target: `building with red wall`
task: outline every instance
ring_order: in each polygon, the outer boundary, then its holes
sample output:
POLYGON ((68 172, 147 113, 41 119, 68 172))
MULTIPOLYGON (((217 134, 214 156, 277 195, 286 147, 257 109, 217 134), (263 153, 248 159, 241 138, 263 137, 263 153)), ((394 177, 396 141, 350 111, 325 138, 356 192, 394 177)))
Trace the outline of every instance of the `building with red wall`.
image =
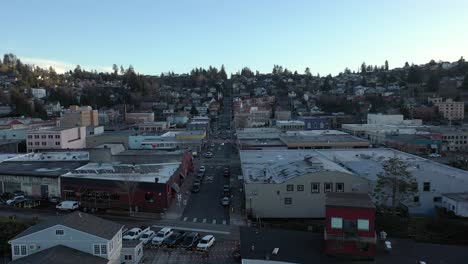
POLYGON ((329 255, 346 255, 354 257, 373 258, 375 255, 376 239, 375 222, 375 207, 371 199, 368 194, 358 193, 328 193, 326 199, 326 219, 324 231, 324 245, 325 253, 329 255))
POLYGON ((169 207, 172 202, 176 197, 184 180, 193 169, 192 156, 188 153, 184 153, 181 157, 180 161, 146 164, 99 163, 90 163, 65 174, 61 178, 61 190, 62 198, 70 200, 76 200, 81 202, 83 207, 107 209, 112 208, 128 209, 130 200, 134 210, 150 212, 160 212, 169 207))

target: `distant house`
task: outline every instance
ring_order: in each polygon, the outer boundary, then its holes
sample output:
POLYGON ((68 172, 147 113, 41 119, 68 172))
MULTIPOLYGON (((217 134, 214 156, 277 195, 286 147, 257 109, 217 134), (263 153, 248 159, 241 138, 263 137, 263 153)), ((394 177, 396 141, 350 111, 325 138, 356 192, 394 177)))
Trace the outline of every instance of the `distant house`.
POLYGON ((9 241, 13 260, 11 264, 36 263, 60 264, 75 263, 103 263, 121 263, 122 235, 122 225, 81 212, 75 212, 62 216, 50 217, 45 221, 31 227, 19 234, 9 241))

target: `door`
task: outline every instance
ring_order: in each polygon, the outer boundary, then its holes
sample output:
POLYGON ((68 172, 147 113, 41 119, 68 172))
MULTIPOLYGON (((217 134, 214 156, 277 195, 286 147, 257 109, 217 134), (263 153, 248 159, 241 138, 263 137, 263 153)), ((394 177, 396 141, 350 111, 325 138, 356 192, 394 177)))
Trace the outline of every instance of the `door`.
POLYGON ((48 198, 49 193, 48 186, 49 185, 41 185, 41 197, 44 198, 48 198))

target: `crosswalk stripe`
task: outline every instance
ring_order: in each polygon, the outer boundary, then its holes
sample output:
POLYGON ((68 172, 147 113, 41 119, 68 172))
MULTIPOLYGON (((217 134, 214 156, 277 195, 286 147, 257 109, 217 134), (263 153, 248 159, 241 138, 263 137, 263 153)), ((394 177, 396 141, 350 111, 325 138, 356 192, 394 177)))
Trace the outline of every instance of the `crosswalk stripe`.
POLYGON ((205 223, 206 223, 207 219, 205 217, 202 222, 205 223))
POLYGON ((183 221, 187 221, 188 217, 184 217, 183 221))
POLYGON ((197 218, 193 218, 193 222, 197 222, 197 218))

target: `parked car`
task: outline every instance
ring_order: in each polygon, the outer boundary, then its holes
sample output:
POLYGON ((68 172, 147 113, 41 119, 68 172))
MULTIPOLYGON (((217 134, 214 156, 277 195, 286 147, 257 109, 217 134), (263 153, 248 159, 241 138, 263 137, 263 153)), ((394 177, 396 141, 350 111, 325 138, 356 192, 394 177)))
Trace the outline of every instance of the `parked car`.
POLYGON ((192 232, 185 236, 184 240, 182 241, 181 246, 183 248, 189 249, 193 249, 198 243, 198 242, 200 239, 200 235, 196 232, 192 232))
POLYGON ((204 166, 200 166, 198 171, 201 172, 205 173, 206 169, 206 167, 204 166))
POLYGON ((210 147, 213 148, 215 147, 215 144, 213 143, 211 143, 210 147))
POLYGON ((163 244, 167 247, 174 247, 176 246, 183 241, 184 237, 185 239, 186 232, 182 231, 177 231, 179 232, 173 232, 169 237, 164 240, 163 244))
POLYGON ((62 211, 73 211, 79 209, 79 202, 75 201, 63 201, 56 205, 56 209, 62 211))
POLYGON ((48 200, 50 203, 59 203, 61 199, 62 198, 55 196, 51 196, 53 197, 49 197, 48 200))
POLYGON ((441 157, 441 155, 437 153, 432 153, 428 155, 430 156, 428 157, 436 158, 441 157))
POLYGON ((144 232, 148 231, 151 229, 148 227, 143 227, 141 228, 133 228, 126 232, 126 233, 123 237, 124 240, 136 240, 140 239, 140 238, 144 232))
POLYGON ((224 185, 223 188, 223 192, 224 196, 229 196, 230 194, 230 189, 229 185, 224 185))
POLYGON ((149 243, 155 235, 155 232, 151 230, 148 230, 144 232, 139 239, 141 242, 142 240, 144 245, 145 245, 149 243))
POLYGON ((200 190, 200 184, 194 183, 191 189, 191 192, 194 193, 198 193, 200 190))
POLYGON ((204 154, 205 158, 211 158, 213 156, 212 152, 207 152, 204 154))
POLYGON ((229 169, 225 169, 224 172, 224 177, 229 177, 230 175, 230 170, 229 169))
POLYGON ((207 250, 214 245, 215 241, 215 239, 213 235, 206 235, 199 241, 196 248, 198 249, 196 250, 203 250, 203 251, 207 250))
POLYGON ((228 197, 223 197, 221 200, 221 204, 224 206, 229 206, 230 204, 230 198, 228 197))
POLYGON ((24 196, 14 196, 14 197, 6 201, 6 204, 12 206, 13 206, 17 204, 25 201, 26 200, 24 196))
POLYGON ((173 229, 169 227, 165 227, 158 231, 157 233, 152 239, 152 244, 157 245, 162 245, 163 241, 169 237, 173 232, 173 229))

